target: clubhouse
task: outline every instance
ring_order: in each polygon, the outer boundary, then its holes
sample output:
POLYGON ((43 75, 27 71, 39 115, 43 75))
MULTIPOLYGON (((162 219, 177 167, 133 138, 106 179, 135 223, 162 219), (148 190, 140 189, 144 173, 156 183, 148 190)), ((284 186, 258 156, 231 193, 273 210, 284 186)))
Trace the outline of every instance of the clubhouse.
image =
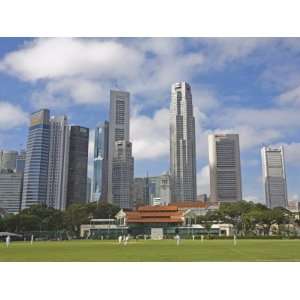
POLYGON ((173 203, 168 205, 142 206, 133 211, 121 210, 116 214, 115 219, 107 220, 99 219, 92 219, 90 223, 81 225, 81 236, 86 237, 107 239, 108 238, 116 238, 120 235, 129 234, 135 237, 151 237, 152 239, 173 238, 177 231, 182 237, 195 238, 200 238, 201 235, 232 235, 232 225, 226 224, 213 224, 209 229, 197 223, 197 218, 204 215, 209 211, 218 209, 218 205, 205 203, 200 201, 192 202, 183 202, 173 203))

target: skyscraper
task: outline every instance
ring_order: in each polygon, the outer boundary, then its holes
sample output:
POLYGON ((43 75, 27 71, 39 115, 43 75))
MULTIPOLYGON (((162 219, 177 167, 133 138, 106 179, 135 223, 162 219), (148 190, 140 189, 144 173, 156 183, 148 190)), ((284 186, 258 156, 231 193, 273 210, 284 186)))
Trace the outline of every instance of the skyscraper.
POLYGON ((18 154, 18 152, 13 150, 1 150, 0 153, 0 169, 11 170, 13 170, 13 172, 16 168, 16 158, 18 154))
POLYGON ((26 157, 24 174, 24 178, 22 202, 22 209, 27 208, 34 204, 46 204, 47 196, 48 167, 50 134, 49 121, 49 110, 43 109, 32 114, 30 124, 27 145, 26 157))
POLYGON ((2 169, 4 170, 0 170, 0 208, 6 209, 5 210, 9 213, 18 213, 20 209, 21 200, 22 192, 23 174, 14 172, 10 169, 2 169))
POLYGON ((239 138, 238 134, 212 134, 208 136, 209 156, 210 182, 210 200, 213 202, 234 202, 242 200, 241 175, 240 157, 239 138))
POLYGON ((26 153, 26 151, 25 150, 21 150, 19 154, 17 155, 16 160, 16 173, 20 174, 19 173, 23 174, 25 169, 26 153))
POLYGON ((133 178, 133 167, 132 146, 129 137, 129 119, 130 115, 129 100, 130 96, 128 92, 118 91, 110 91, 110 111, 109 134, 108 174, 108 194, 107 198, 109 202, 119 205, 123 208, 127 208, 132 207, 133 203, 133 178))
POLYGON ((148 204, 146 201, 146 178, 140 177, 136 177, 138 178, 134 178, 134 189, 133 187, 134 193, 134 206, 138 206, 148 204))
POLYGON ((134 160, 132 156, 132 143, 125 141, 116 141, 114 154, 112 162, 112 194, 113 204, 114 204, 120 207, 129 209, 133 207, 134 201, 134 192, 133 188, 134 180, 134 160))
POLYGON ((68 177, 68 169, 69 147, 69 131, 68 124, 66 116, 60 116, 56 117, 52 117, 50 120, 50 138, 49 159, 48 174, 47 197, 47 205, 56 209, 64 210, 66 207, 67 181, 68 177))
POLYGON ((160 199, 162 204, 169 204, 170 202, 170 176, 168 172, 164 172, 160 177, 160 199))
POLYGON ((99 201, 101 196, 101 201, 107 201, 107 197, 108 165, 108 150, 109 144, 108 146, 109 140, 109 122, 105 121, 104 123, 96 127, 95 131, 94 152, 94 159, 93 163, 94 167, 93 170, 92 195, 92 201, 99 201))
POLYGON ((191 89, 189 84, 185 82, 180 82, 172 85, 172 90, 170 110, 170 162, 171 184, 172 193, 171 198, 172 202, 185 201, 195 201, 197 196, 196 177, 196 158, 195 135, 195 120, 193 114, 193 107, 191 89))
POLYGON ((287 192, 287 188, 285 168, 284 152, 284 148, 282 146, 278 148, 264 147, 261 149, 262 165, 262 169, 263 181, 265 193, 265 198, 267 207, 271 208, 278 207, 287 207, 288 203, 287 192))
POLYGON ((90 177, 87 177, 87 183, 86 188, 87 186, 86 197, 86 202, 89 203, 91 202, 91 195, 92 181, 90 177))
POLYGON ((69 158, 68 167, 67 199, 67 206, 76 203, 86 203, 87 195, 86 197, 87 187, 87 177, 88 155, 89 133, 89 129, 84 127, 78 126, 70 126, 69 158))

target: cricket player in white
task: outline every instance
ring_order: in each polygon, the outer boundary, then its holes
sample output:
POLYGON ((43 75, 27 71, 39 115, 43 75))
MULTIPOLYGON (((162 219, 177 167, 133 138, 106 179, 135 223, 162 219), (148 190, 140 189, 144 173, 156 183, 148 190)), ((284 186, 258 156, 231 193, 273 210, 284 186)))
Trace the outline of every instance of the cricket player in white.
POLYGON ((128 242, 129 238, 129 236, 127 235, 124 240, 124 245, 126 246, 128 242))
POLYGON ((9 234, 6 238, 6 247, 8 248, 10 244, 10 238, 9 234))
POLYGON ((180 236, 177 234, 175 237, 177 246, 179 246, 180 242, 180 236))
POLYGON ((121 244, 122 242, 122 238, 123 240, 122 236, 119 236, 118 239, 118 243, 121 244))
POLYGON ((234 238, 233 241, 235 247, 237 244, 236 234, 235 236, 234 234, 234 238))
POLYGON ((34 236, 32 234, 31 236, 31 241, 30 242, 32 246, 34 240, 34 236))

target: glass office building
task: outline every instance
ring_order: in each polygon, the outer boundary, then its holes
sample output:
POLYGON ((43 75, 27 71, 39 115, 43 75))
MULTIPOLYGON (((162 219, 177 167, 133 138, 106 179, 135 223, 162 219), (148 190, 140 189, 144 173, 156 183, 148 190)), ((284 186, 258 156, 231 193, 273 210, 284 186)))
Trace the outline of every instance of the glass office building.
POLYGON ((23 192, 22 203, 22 209, 27 208, 35 204, 42 204, 46 203, 47 195, 48 166, 50 137, 49 118, 49 110, 43 109, 32 114, 31 117, 27 145, 26 159, 25 163, 23 192))

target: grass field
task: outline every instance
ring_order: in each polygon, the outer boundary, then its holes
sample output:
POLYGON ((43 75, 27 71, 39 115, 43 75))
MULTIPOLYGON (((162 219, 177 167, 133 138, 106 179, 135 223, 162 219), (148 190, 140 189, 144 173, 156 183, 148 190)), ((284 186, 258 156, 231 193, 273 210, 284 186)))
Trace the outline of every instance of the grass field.
POLYGON ((137 262, 158 261, 163 262, 186 261, 230 261, 300 261, 300 240, 238 240, 237 244, 235 247, 232 240, 206 240, 202 243, 198 240, 182 240, 180 245, 177 247, 175 241, 171 240, 154 241, 150 240, 130 241, 127 246, 122 245, 118 245, 116 241, 104 241, 83 240, 79 241, 60 241, 36 242, 32 245, 28 242, 13 242, 8 249, 3 242, 0 245, 0 261, 24 261, 29 262, 40 261, 77 262, 100 261, 137 262))

